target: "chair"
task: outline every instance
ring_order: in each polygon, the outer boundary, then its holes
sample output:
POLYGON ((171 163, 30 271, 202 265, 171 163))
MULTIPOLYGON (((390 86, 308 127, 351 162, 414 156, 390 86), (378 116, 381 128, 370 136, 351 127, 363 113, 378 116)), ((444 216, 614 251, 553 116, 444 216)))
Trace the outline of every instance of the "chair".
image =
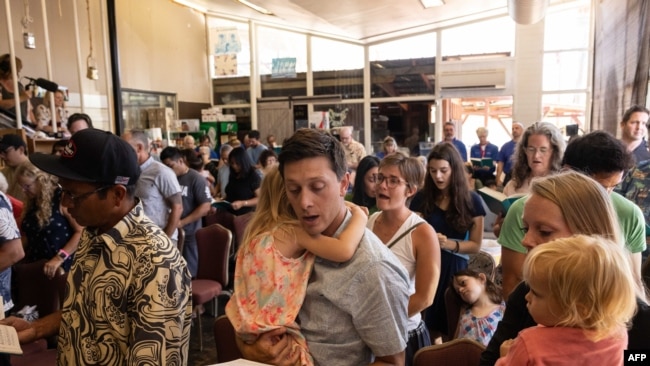
POLYGON ((215 211, 203 217, 203 226, 206 227, 216 223, 220 224, 226 228, 234 232, 234 226, 233 222, 235 216, 231 213, 226 210, 217 207, 215 211))
POLYGON ((467 338, 459 338, 442 344, 429 346, 423 348, 417 351, 414 357, 413 366, 447 365, 462 366, 474 366, 479 364, 481 353, 485 350, 485 346, 478 342, 467 338))
MULTIPOLYGON (((58 273, 53 279, 48 279, 42 271, 46 260, 41 260, 30 263, 18 263, 13 266, 12 298, 15 304, 14 310, 18 311, 27 305, 35 306, 40 318, 50 314, 60 309, 64 299, 67 280, 67 273, 62 274, 58 273)), ((40 339, 30 344, 22 345, 23 356, 11 356, 11 364, 15 366, 30 365, 56 365, 57 349, 48 349, 48 343, 56 345, 56 336, 51 339, 40 339)))
POLYGON ((243 357, 237 346, 235 338, 236 336, 234 328, 226 315, 221 315, 215 320, 213 328, 215 343, 216 343, 217 357, 217 363, 222 363, 238 359, 243 357))
POLYGON ((248 213, 234 217, 233 222, 235 237, 235 244, 233 247, 232 254, 234 255, 240 246, 244 236, 245 230, 248 224, 254 213, 255 212, 248 212, 248 213))
POLYGON ((196 278, 192 280, 192 293, 193 311, 198 321, 199 329, 200 349, 203 350, 202 337, 202 330, 200 309, 205 304, 211 301, 221 294, 225 294, 229 295, 229 293, 223 290, 228 282, 228 260, 230 248, 233 239, 231 231, 218 224, 214 224, 195 231, 199 258, 197 274, 196 278))
POLYGON ((447 325, 449 334, 443 340, 448 341, 456 338, 457 331, 460 314, 463 303, 457 295, 454 289, 450 287, 446 287, 444 294, 444 299, 446 311, 447 325))
POLYGON ((62 274, 58 273, 53 279, 50 279, 44 274, 43 269, 47 260, 39 260, 39 261, 28 263, 18 263, 13 266, 13 278, 12 295, 15 305, 14 310, 18 310, 27 305, 31 306, 36 305, 36 309, 39 313, 39 317, 43 317, 60 309, 62 305, 65 294, 65 289, 67 281, 67 273, 62 274))

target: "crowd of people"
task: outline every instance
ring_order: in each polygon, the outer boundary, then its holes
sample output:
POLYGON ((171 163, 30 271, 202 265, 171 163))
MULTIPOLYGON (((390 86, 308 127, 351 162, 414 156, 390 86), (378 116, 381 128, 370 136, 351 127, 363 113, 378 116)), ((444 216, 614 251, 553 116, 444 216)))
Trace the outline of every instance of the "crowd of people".
MULTIPOLYGON (((382 154, 368 155, 347 126, 338 130, 338 137, 323 130, 301 128, 285 140, 278 155, 274 136, 263 146, 258 130, 249 131, 246 138, 212 149, 208 136, 163 149, 158 156, 151 153, 149 136, 142 130, 128 130, 120 136, 93 128, 89 116, 74 113, 65 128, 74 133, 50 154, 27 154, 25 143, 16 135, 1 136, 0 149, 6 186, 0 185, 0 259, 0 289, 6 315, 12 314, 11 265, 44 260, 43 273, 50 278, 62 271, 70 274, 62 310, 31 322, 12 316, 1 322, 17 327, 22 344, 58 333, 59 360, 65 364, 167 362, 187 363, 192 314, 191 281, 197 275, 199 254, 195 236, 205 217, 218 211, 232 216, 251 215, 234 261, 233 294, 224 311, 235 328, 237 345, 244 358, 275 365, 360 364, 412 365, 417 350, 457 338, 470 338, 486 346, 480 365, 514 365, 531 359, 556 363, 566 349, 596 363, 622 364, 623 349, 650 349, 650 312, 642 272, 648 206, 645 201, 646 161, 640 161, 639 143, 616 139, 607 132, 595 131, 566 142, 557 127, 550 123, 512 124, 512 139, 500 149, 487 141, 488 129, 478 129, 479 143, 467 151, 455 137, 455 124, 444 124, 445 139, 433 147, 423 161, 400 150, 394 137, 384 138, 382 154), (485 184, 518 198, 493 227, 502 249, 499 276, 470 267, 468 259, 482 249, 486 212, 485 203, 476 190, 485 184), (450 323, 446 291, 460 304, 460 315, 450 323), (493 160, 493 166, 473 165, 470 158, 493 160), (185 241, 177 251, 180 230, 185 241), (105 347, 104 340, 110 339, 114 347, 105 347)), ((634 106, 620 126, 633 132, 627 123, 647 124, 650 111, 634 106)))

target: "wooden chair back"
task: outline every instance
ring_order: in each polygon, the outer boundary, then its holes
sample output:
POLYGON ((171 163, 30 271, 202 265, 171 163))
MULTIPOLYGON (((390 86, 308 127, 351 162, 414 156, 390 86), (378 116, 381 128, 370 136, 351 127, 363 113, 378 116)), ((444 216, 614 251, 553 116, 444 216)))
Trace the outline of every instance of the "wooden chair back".
POLYGON ((436 345, 425 347, 417 351, 414 357, 413 366, 447 365, 462 366, 474 366, 479 365, 481 353, 485 350, 485 346, 478 342, 467 338, 459 338, 451 341, 436 345))

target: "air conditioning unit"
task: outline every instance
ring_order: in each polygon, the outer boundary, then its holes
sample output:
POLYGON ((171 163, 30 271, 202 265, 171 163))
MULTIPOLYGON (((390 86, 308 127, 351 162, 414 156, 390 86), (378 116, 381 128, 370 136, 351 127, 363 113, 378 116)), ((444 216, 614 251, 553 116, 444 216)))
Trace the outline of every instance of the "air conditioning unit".
POLYGON ((506 82, 506 73, 505 69, 484 69, 482 70, 443 71, 442 71, 439 78, 439 84, 441 88, 445 90, 468 89, 504 89, 506 82))

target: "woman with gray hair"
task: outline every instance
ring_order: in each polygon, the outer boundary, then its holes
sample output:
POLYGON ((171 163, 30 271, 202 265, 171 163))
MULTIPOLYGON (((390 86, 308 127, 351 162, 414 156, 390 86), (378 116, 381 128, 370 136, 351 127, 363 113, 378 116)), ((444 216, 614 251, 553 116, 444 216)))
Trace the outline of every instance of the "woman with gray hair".
POLYGON ((545 176, 551 173, 560 171, 562 159, 566 144, 560 131, 555 125, 547 122, 536 122, 527 128, 517 146, 514 155, 514 166, 512 170, 512 178, 504 188, 503 193, 508 196, 525 194, 529 192, 531 182, 532 178, 545 176))

